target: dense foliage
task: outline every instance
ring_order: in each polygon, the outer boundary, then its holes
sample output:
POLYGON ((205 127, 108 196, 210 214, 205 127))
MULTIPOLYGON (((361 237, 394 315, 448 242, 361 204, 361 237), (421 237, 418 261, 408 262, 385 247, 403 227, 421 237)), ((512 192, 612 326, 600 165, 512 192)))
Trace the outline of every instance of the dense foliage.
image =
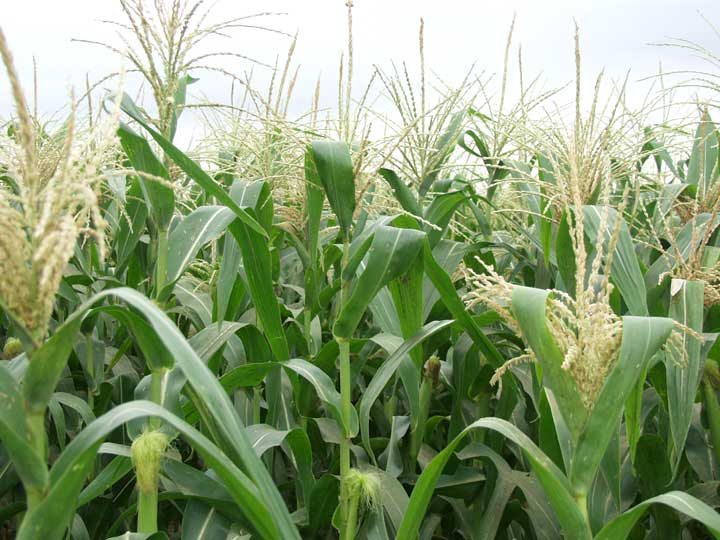
MULTIPOLYGON (((249 80, 204 63, 215 55, 195 52, 200 40, 257 25, 249 17, 208 24, 200 3, 122 1, 121 46, 105 45, 142 77, 151 97, 146 104, 117 89, 97 100, 103 86, 123 78, 115 73, 74 103, 63 125, 43 124, 28 105, 2 32, 0 47, 16 109, 0 136, 0 407, 0 537, 22 540, 295 539, 667 539, 720 537, 720 404, 720 348, 720 132, 711 119, 720 87, 705 73, 697 84, 710 96, 693 108, 689 121, 653 110, 629 111, 622 84, 603 97, 601 78, 585 107, 581 95, 579 39, 576 35, 577 76, 573 106, 545 112, 563 94, 522 85, 515 105, 507 93, 509 37, 499 99, 492 98, 491 83, 471 73, 457 88, 428 89, 421 26, 418 82, 405 66, 377 72, 360 96, 352 88, 352 40, 340 75, 338 109, 323 118, 316 98, 308 113, 292 120, 287 111, 297 76, 291 68, 293 47, 265 94, 253 88, 249 80), (190 84, 212 69, 242 84, 243 99, 231 106, 196 103, 209 130, 201 145, 184 152, 177 141, 190 84), (375 115, 370 106, 377 91, 393 112, 375 115)), ((656 102, 672 96, 663 86, 656 102)))

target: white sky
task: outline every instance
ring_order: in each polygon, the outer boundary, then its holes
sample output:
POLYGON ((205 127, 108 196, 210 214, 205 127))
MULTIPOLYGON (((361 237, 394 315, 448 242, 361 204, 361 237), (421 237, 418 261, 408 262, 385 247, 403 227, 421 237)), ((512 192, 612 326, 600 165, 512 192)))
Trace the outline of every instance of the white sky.
MULTIPOLYGON (((631 81, 656 73, 661 59, 665 70, 702 67, 688 52, 647 45, 674 37, 688 38, 720 53, 720 41, 699 14, 720 25, 720 0, 504 0, 492 2, 480 0, 355 0, 354 21, 356 89, 360 90, 375 64, 387 67, 390 61, 407 60, 412 69, 417 66, 417 35, 420 16, 425 19, 427 65, 448 82, 459 81, 474 61, 478 70, 496 74, 501 70, 505 41, 513 13, 517 14, 514 44, 522 43, 524 64, 528 79, 542 70, 546 88, 566 83, 574 78, 573 41, 573 17, 580 24, 584 77, 588 93, 595 75, 604 68, 611 77, 620 78, 632 67, 631 81)), ((113 40, 112 29, 97 21, 104 19, 121 20, 121 14, 116 0, 0 0, 0 24, 10 43, 24 85, 29 95, 32 84, 32 57, 38 58, 40 112, 54 112, 67 102, 68 86, 83 90, 86 72, 92 81, 120 67, 120 60, 104 49, 70 41, 74 38, 113 40)), ((302 65, 294 99, 299 110, 306 110, 318 75, 322 75, 325 103, 332 106, 336 87, 339 56, 347 41, 345 0, 218 0, 215 13, 218 19, 265 11, 282 12, 287 14, 267 20, 267 24, 292 34, 300 31, 294 60, 302 65)), ((284 58, 290 39, 286 36, 243 30, 231 41, 222 42, 222 47, 271 63, 284 58)), ((202 80, 191 88, 213 99, 227 102, 229 83, 204 74, 202 80)), ((12 110, 5 80, 0 78, 0 117, 7 117, 12 110)), ((227 62, 222 65, 240 71, 243 67, 227 62)))

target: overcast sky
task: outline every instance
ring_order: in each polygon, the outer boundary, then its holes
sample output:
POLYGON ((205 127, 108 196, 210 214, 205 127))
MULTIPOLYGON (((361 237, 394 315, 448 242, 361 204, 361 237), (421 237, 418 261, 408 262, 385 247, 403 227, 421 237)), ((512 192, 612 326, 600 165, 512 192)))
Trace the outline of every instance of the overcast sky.
MULTIPOLYGON (((701 66, 688 52, 648 45, 674 37, 688 38, 720 52, 720 39, 702 19, 701 14, 720 25, 720 0, 503 0, 494 2, 476 0, 355 0, 354 25, 356 78, 360 87, 375 65, 388 66, 391 59, 417 66, 417 34, 420 17, 425 19, 427 65, 449 82, 459 81, 472 63, 489 73, 500 72, 507 33, 514 12, 517 17, 513 44, 522 44, 524 65, 528 77, 542 71, 546 88, 566 83, 574 77, 573 52, 573 17, 581 28, 582 55, 588 93, 591 88, 590 78, 604 68, 611 77, 621 77, 631 68, 631 81, 656 73, 660 60, 666 70, 701 66)), ((69 84, 81 90, 87 73, 92 81, 119 68, 120 60, 104 49, 70 41, 74 38, 113 40, 112 29, 98 22, 102 19, 122 20, 116 0, 0 0, 0 23, 10 43, 25 88, 29 91, 32 85, 32 57, 38 58, 40 112, 53 112, 66 103, 69 84)), ((300 36, 294 59, 302 65, 295 96, 296 107, 307 108, 318 75, 322 77, 326 101, 336 88, 339 56, 347 41, 345 0, 218 0, 215 12, 217 19, 264 11, 282 12, 286 15, 265 19, 266 24, 300 36)), ((285 55, 290 39, 286 36, 245 30, 220 46, 271 63, 285 55)), ((205 75, 193 89, 215 100, 227 101, 228 85, 205 75)), ((12 110, 5 80, 0 83, 0 117, 6 117, 12 110)), ((227 62, 227 67, 240 70, 245 68, 227 62)))

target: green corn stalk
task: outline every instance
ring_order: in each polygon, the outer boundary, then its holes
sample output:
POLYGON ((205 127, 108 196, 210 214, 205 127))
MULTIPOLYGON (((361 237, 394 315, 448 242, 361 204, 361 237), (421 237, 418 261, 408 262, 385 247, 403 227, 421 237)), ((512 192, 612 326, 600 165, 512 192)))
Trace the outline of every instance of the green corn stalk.
POLYGON ((411 432, 409 456, 411 465, 416 463, 420 448, 422 444, 425 432, 425 427, 429 414, 430 404, 433 392, 433 387, 438 384, 440 368, 440 360, 435 356, 431 356, 425 364, 422 381, 420 389, 419 406, 419 412, 416 429, 411 432))
MULTIPOLYGON (((339 222, 343 243, 341 266, 341 289, 338 309, 341 314, 346 306, 351 282, 347 272, 349 264, 349 251, 352 221, 355 203, 354 170, 347 145, 339 143, 315 142, 311 149, 316 172, 339 222)), ((340 531, 341 539, 347 539, 347 527, 350 514, 351 495, 349 490, 348 481, 351 466, 350 449, 352 433, 348 431, 351 420, 352 405, 351 391, 349 335, 335 336, 339 348, 341 414, 343 434, 340 445, 340 531)))

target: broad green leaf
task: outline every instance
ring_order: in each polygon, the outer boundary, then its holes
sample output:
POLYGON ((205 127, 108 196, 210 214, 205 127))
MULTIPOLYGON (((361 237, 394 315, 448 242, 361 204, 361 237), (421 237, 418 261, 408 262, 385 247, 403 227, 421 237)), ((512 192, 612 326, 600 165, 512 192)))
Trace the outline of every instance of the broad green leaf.
POLYGON ((81 507, 106 492, 112 486, 127 476, 133 470, 133 466, 130 458, 123 456, 116 456, 110 463, 105 466, 95 478, 83 489, 78 498, 77 506, 81 507))
POLYGON ((444 304, 456 320, 470 336, 481 351, 492 365, 497 368, 504 364, 504 359, 467 311, 463 302, 459 296, 448 273, 438 264, 428 243, 425 241, 423 256, 424 269, 426 274, 439 294, 444 304))
POLYGON ((626 401, 624 411, 626 434, 628 446, 630 451, 631 460, 634 464, 637 446, 641 435, 642 427, 642 415, 643 399, 648 366, 645 366, 645 368, 641 373, 630 392, 626 401))
POLYGON ((607 226, 603 232, 604 238, 603 243, 605 252, 615 229, 617 220, 620 219, 619 230, 612 260, 611 271, 611 277, 624 299, 631 315, 643 316, 648 314, 645 283, 628 227, 623 218, 619 217, 615 209, 596 206, 584 206, 586 232, 592 245, 596 245, 603 213, 607 212, 606 222, 607 226))
MULTIPOLYGON (((411 430, 415 430, 419 424, 421 412, 420 401, 420 379, 422 372, 414 362, 409 355, 404 355, 397 370, 403 385, 410 410, 411 424, 411 430)), ((396 335, 388 334, 377 334, 370 339, 381 346, 390 357, 403 345, 404 340, 396 335)), ((410 355, 420 348, 419 344, 411 350, 410 355)), ((417 331, 421 331, 419 327, 417 331)))
POLYGON ((535 472, 557 516, 565 537, 581 540, 590 540, 592 536, 584 517, 573 497, 571 485, 554 463, 523 433, 515 426, 504 420, 497 418, 484 418, 476 421, 466 428, 441 451, 433 459, 425 468, 419 478, 412 492, 408 507, 395 540, 415 540, 421 525, 441 473, 459 445, 470 432, 477 429, 489 429, 499 433, 519 446, 535 472))
POLYGON ((29 444, 25 421, 25 412, 22 398, 18 389, 18 382, 10 373, 3 364, 0 364, 0 438, 12 461, 19 476, 26 487, 41 489, 48 484, 48 475, 44 456, 38 456, 29 444))
POLYGON ((34 540, 38 538, 53 540, 61 538, 74 512, 73 505, 67 504, 67 500, 76 497, 91 467, 100 444, 105 437, 120 426, 136 418, 153 416, 158 417, 179 431, 202 457, 220 476, 228 489, 263 538, 283 539, 277 530, 277 520, 270 519, 271 513, 262 500, 257 488, 249 478, 242 472, 209 440, 199 432, 169 412, 153 403, 145 401, 135 401, 119 405, 88 426, 70 443, 54 464, 50 474, 50 490, 41 503, 27 513, 18 535, 18 540, 34 540))
POLYGON ((192 321, 193 325, 196 329, 203 328, 211 325, 213 318, 213 303, 210 294, 202 287, 198 287, 198 281, 189 276, 180 278, 174 288, 173 293, 177 302, 183 308, 179 310, 192 321))
POLYGON ((318 252, 320 224, 322 215, 324 196, 322 184, 316 167, 311 148, 308 148, 305 153, 304 161, 305 181, 305 194, 307 221, 305 230, 307 250, 313 263, 317 260, 318 252))
POLYGON ((186 505, 182 514, 182 540, 206 540, 225 539, 230 531, 232 522, 215 508, 197 500, 190 500, 186 505))
MULTIPOLYGON (((190 384, 202 398, 204 405, 215 420, 218 430, 218 443, 234 463, 242 466, 257 488, 264 503, 272 514, 283 538, 298 538, 298 534, 286 507, 263 464, 254 453, 232 404, 222 387, 213 374, 197 355, 176 326, 154 303, 136 291, 126 288, 119 288, 104 291, 96 295, 74 312, 64 325, 63 340, 73 341, 81 320, 91 306, 104 298, 113 296, 124 301, 144 315, 165 347, 174 359, 175 363, 184 373, 190 384), (71 327, 75 327, 75 332, 68 332, 71 327)), ((52 357, 53 370, 62 370, 68 354, 52 357)), ((33 367, 31 362, 26 375, 26 380, 33 367)), ((57 332, 49 342, 59 335, 57 332)))
POLYGON ((426 210, 424 218, 428 223, 424 226, 430 246, 434 248, 444 235, 455 211, 461 203, 465 201, 467 197, 463 192, 455 191, 454 192, 446 193, 435 196, 426 210))
POLYGON ((95 415, 85 400, 78 396, 64 392, 56 392, 53 397, 58 403, 74 410, 82 419, 87 424, 88 424, 95 420, 95 415))
POLYGON ((497 534, 497 529, 503 516, 503 509, 507 501, 517 487, 521 490, 527 502, 528 514, 539 537, 551 539, 561 537, 561 532, 554 513, 536 478, 522 471, 513 470, 503 458, 487 446, 477 443, 472 443, 457 453, 459 459, 464 459, 484 458, 491 462, 497 470, 496 486, 484 513, 480 519, 475 534, 478 538, 495 538, 497 534))
POLYGON ((214 324, 203 329, 191 337, 188 341, 201 359, 206 363, 209 361, 212 356, 236 334, 241 330, 247 327, 248 323, 221 321, 217 324, 214 324))
POLYGON ((280 446, 289 448, 288 456, 297 473, 303 500, 308 501, 312 491, 315 481, 312 470, 313 455, 307 432, 300 428, 284 431, 277 430, 271 426, 263 424, 255 424, 247 428, 249 436, 258 456, 262 456, 266 451, 274 447, 280 446))
POLYGON ((370 411, 373 404, 380 395, 387 384, 398 369, 403 359, 412 349, 437 332, 450 326, 454 321, 434 321, 427 324, 417 333, 407 340, 391 355, 382 363, 371 380, 362 396, 359 407, 360 427, 363 443, 368 454, 375 457, 370 444, 370 411))
MULTIPOLYGON (((408 262, 405 272, 388 283, 387 288, 390 293, 403 338, 407 339, 419 331, 423 324, 423 287, 424 265, 420 256, 408 262)), ((422 347, 417 347, 410 352, 419 373, 421 371, 425 360, 422 355, 422 347)))
POLYGON ((395 478, 391 475, 383 471, 370 467, 371 470, 380 476, 382 489, 381 497, 383 506, 388 519, 394 530, 398 530, 400 526, 402 519, 407 509, 409 498, 403 485, 395 478))
POLYGON ((335 336, 347 339, 351 338, 368 305, 382 287, 403 273, 411 262, 418 256, 422 248, 425 234, 419 231, 381 225, 376 228, 368 256, 367 264, 363 272, 355 282, 349 298, 338 316, 333 328, 333 332, 335 336))
POLYGON ((704 196, 717 180, 718 170, 718 133, 706 107, 702 114, 696 132, 687 172, 687 182, 697 186, 700 196, 704 196))
POLYGON ((633 387, 649 361, 665 342, 673 327, 672 321, 666 318, 625 316, 623 320, 623 337, 618 360, 610 372, 583 429, 576 446, 569 478, 576 489, 587 494, 608 445, 620 421, 623 407, 633 387))
POLYGON ((65 414, 60 404, 56 398, 56 395, 53 395, 48 404, 48 411, 54 425, 59 449, 62 451, 65 446, 67 434, 67 430, 65 414))
POLYGON ((364 237, 362 242, 358 241, 363 237, 359 235, 354 243, 351 245, 349 258, 343 270, 342 279, 346 281, 352 281, 365 256, 373 243, 374 234, 368 234, 364 237))
POLYGON ((46 406, 54 392, 76 340, 81 321, 81 316, 71 316, 43 345, 32 353, 32 357, 22 382, 22 393, 26 409, 34 413, 43 414, 46 406))
POLYGON ((314 162, 311 148, 308 147, 305 152, 304 161, 305 183, 305 212, 304 245, 298 245, 296 249, 299 255, 307 251, 307 261, 304 265, 305 272, 304 281, 304 309, 303 320, 306 336, 309 340, 308 347, 313 348, 312 334, 308 334, 307 329, 313 323, 304 320, 306 317, 311 320, 311 312, 314 306, 318 305, 318 300, 320 284, 320 266, 321 254, 319 249, 320 237, 320 226, 322 217, 324 198, 323 187, 314 162))
MULTIPOLYGON (((155 400, 152 394, 152 375, 148 375, 142 378, 135 387, 133 398, 136 400, 151 400, 174 414, 178 415, 182 415, 181 398, 181 393, 187 381, 187 379, 182 371, 178 367, 168 370, 162 370, 159 375, 160 385, 160 390, 159 395, 155 400)), ((127 428, 127 432, 131 439, 135 439, 141 435, 143 430, 147 429, 147 423, 145 419, 140 419, 128 423, 127 428)), ((168 435, 171 439, 177 436, 176 432, 166 426, 159 428, 168 435)))
MULTIPOLYGON (((698 339, 683 332, 682 337, 686 358, 672 358, 668 353, 665 359, 667 387, 667 394, 671 433, 674 445, 674 469, 679 465, 692 419, 694 404, 702 372, 701 344, 698 339)), ((679 280, 673 279, 671 283, 671 292, 669 316, 700 335, 703 329, 704 282, 679 280)))
POLYGON ((308 505, 308 517, 310 533, 309 539, 315 537, 320 528, 328 526, 331 522, 332 516, 338 505, 339 495, 340 492, 338 479, 334 475, 328 474, 324 474, 316 483, 312 491, 308 505))
POLYGON ((399 444, 407 432, 410 426, 410 419, 406 416, 393 416, 391 425, 390 438, 386 447, 382 454, 378 458, 379 463, 390 476, 397 478, 403 471, 402 455, 399 444))
POLYGON ((517 320, 523 335, 536 356, 543 370, 543 384, 552 391, 564 419, 575 442, 578 438, 587 418, 587 412, 582 402, 576 385, 570 374, 561 367, 565 359, 546 325, 546 306, 550 291, 519 286, 514 286, 512 293, 512 310, 517 320))
POLYGON ((241 264, 241 259, 239 247, 236 241, 232 235, 225 235, 222 257, 218 274, 216 291, 215 308, 215 318, 218 320, 233 320, 240 301, 245 294, 244 287, 242 280, 239 275, 241 264))
POLYGON ((393 190, 396 198, 402 207, 408 212, 416 216, 422 217, 423 213, 422 210, 410 188, 402 181, 395 171, 385 168, 381 168, 378 172, 388 183, 393 190))
MULTIPOLYGON (((332 381, 325 372, 318 367, 302 359, 296 358, 280 363, 281 365, 299 375, 309 382, 314 388, 321 401, 326 404, 340 425, 342 425, 341 404, 340 394, 336 390, 332 381)), ((352 436, 356 435, 358 431, 358 419, 355 409, 351 409, 350 425, 345 427, 348 433, 352 436)))
POLYGON ((355 208, 355 196, 354 169, 349 150, 346 144, 341 142, 321 141, 314 141, 311 146, 312 155, 319 178, 323 186, 331 207, 336 216, 344 237, 349 239, 350 229, 352 225, 355 208))
POLYGON ((274 216, 274 209, 270 185, 265 181, 249 181, 235 180, 232 185, 230 191, 230 195, 233 200, 240 207, 246 210, 251 210, 260 225, 268 232, 271 227, 274 216))
POLYGON ((139 178, 132 179, 130 187, 127 194, 127 201, 125 205, 125 209, 126 219, 121 218, 115 233, 115 255, 118 268, 121 269, 125 267, 127 260, 135 248, 141 236, 144 231, 148 214, 148 208, 144 202, 142 189, 139 178))
POLYGON ((200 249, 208 242, 219 237, 236 217, 229 208, 221 206, 202 206, 183 218, 179 225, 174 228, 169 236, 168 243, 167 266, 166 287, 171 288, 195 257, 200 249))
POLYGON ((176 133, 178 120, 184 110, 187 94, 187 86, 191 85, 199 80, 186 74, 178 79, 173 102, 174 106, 173 108, 169 135, 168 138, 172 142, 176 133))
MULTIPOLYGON (((279 306, 274 287, 271 256, 268 244, 265 238, 243 223, 236 221, 231 226, 231 230, 240 248, 249 291, 264 333, 277 360, 287 360, 290 356, 286 339, 282 326, 279 306)), ((267 184, 256 182, 255 186, 240 182, 235 182, 232 192, 233 198, 241 206, 247 203, 254 205, 248 211, 257 215, 269 208, 272 213, 272 205, 267 184), (254 190, 257 186, 262 188, 256 197, 249 197, 248 189, 254 190)))
MULTIPOLYGON (((279 303, 276 294, 273 280, 272 259, 267 240, 241 221, 236 221, 229 227, 239 246, 242 257, 248 290, 256 310, 258 319, 276 360, 282 361, 289 359, 290 354, 282 323, 279 303)), ((270 415, 269 422, 283 429, 292 427, 294 420, 283 380, 285 376, 283 372, 276 370, 269 373, 266 383, 266 397, 270 415)), ((268 185, 263 182, 248 183, 236 181, 231 191, 232 198, 240 207, 245 206, 249 214, 259 218, 262 224, 264 216, 272 216, 272 202, 268 185)))
POLYGON ((576 258, 572 243, 572 238, 570 234, 570 225, 569 221, 574 219, 569 210, 562 213, 561 220, 556 233, 555 252, 558 271, 562 280, 564 291, 574 297, 576 293, 576 258))
POLYGON ((189 500, 197 500, 220 511, 234 522, 241 523, 243 527, 250 528, 249 524, 230 493, 224 485, 221 478, 212 469, 204 471, 199 470, 192 466, 173 459, 165 459, 162 464, 161 474, 172 482, 176 490, 189 500))
POLYGON ((119 321, 130 331, 138 346, 145 360, 150 371, 166 368, 169 369, 173 367, 174 363, 173 359, 147 321, 136 313, 130 311, 119 306, 108 305, 95 308, 92 312, 100 312, 108 314, 119 321))
POLYGON ((665 505, 702 523, 708 528, 715 538, 720 538, 720 515, 706 504, 689 494, 677 491, 672 491, 644 501, 636 505, 604 526, 595 537, 595 540, 625 540, 637 522, 652 504, 657 504, 665 505))
MULTIPOLYGON (((460 262, 468 251, 468 246, 463 243, 443 239, 438 242, 432 250, 432 255, 435 260, 440 262, 441 269, 447 274, 454 274, 460 262)), ((425 322, 435 304, 440 298, 440 293, 426 274, 423 279, 423 311, 422 322, 425 322)), ((425 260, 423 262, 425 267, 425 260)))
POLYGON ((118 133, 123 148, 132 166, 139 174, 140 184, 151 215, 157 227, 162 230, 167 230, 174 212, 175 202, 174 190, 168 185, 169 177, 167 170, 155 154, 146 139, 138 135, 127 125, 121 123, 118 133))
POLYGON ((209 195, 213 196, 221 203, 231 209, 244 224, 266 238, 266 232, 251 216, 237 205, 231 198, 201 167, 155 130, 145 121, 135 105, 127 94, 122 96, 121 109, 146 130, 166 153, 182 170, 202 187, 209 195))
POLYGON ((247 388, 257 386, 263 381, 265 377, 274 367, 272 362, 253 362, 238 366, 227 372, 220 378, 220 382, 229 393, 239 388, 247 388))
MULTIPOLYGON (((612 437, 604 454, 599 468, 600 476, 596 477, 595 482, 596 486, 603 481, 607 489, 610 494, 615 508, 622 508, 623 503, 622 496, 622 485, 623 481, 622 472, 624 453, 621 444, 621 429, 619 424, 613 432, 612 437)), ((603 496, 603 507, 608 507, 607 496, 603 496)), ((593 491, 603 491, 597 488, 593 491)), ((592 507, 591 501, 587 504, 592 507)))

